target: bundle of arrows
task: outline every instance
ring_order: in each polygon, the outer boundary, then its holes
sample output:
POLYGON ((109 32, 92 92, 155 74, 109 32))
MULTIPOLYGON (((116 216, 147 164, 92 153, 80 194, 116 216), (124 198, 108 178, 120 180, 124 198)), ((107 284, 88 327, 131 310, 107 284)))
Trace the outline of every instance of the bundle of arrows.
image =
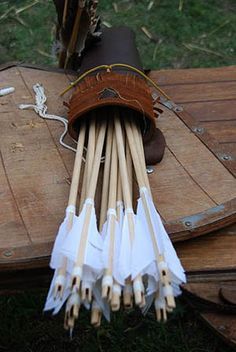
MULTIPOLYGON (((167 320, 167 314, 175 308, 175 297, 181 293, 180 286, 185 280, 185 274, 169 237, 165 230, 160 216, 156 210, 146 169, 145 138, 156 140, 157 135, 154 122, 153 102, 149 87, 135 61, 135 54, 126 59, 127 64, 114 64, 114 59, 104 58, 104 45, 111 47, 110 40, 116 34, 116 30, 108 30, 107 34, 103 32, 103 44, 91 51, 96 63, 90 57, 85 62, 85 66, 90 62, 93 68, 88 70, 81 68, 81 74, 75 91, 69 103, 69 132, 77 142, 77 147, 66 215, 60 227, 55 241, 50 264, 55 271, 44 310, 52 310, 55 315, 65 305, 65 328, 72 330, 82 306, 91 311, 91 324, 97 327, 101 324, 102 315, 110 321, 110 311, 118 311, 121 306, 127 309, 137 305, 145 314, 154 303, 157 320, 167 320), (102 59, 107 64, 101 66, 102 59)), ((119 29, 119 37, 122 32, 122 47, 126 40, 133 42, 133 36, 129 29, 119 29)), ((119 46, 120 40, 113 43, 113 55, 116 51, 116 61, 120 51, 114 45, 119 46)), ((134 46, 127 42, 127 46, 133 50, 134 46)))
POLYGON ((48 296, 45 309, 52 309, 56 314, 66 302, 65 328, 73 328, 75 321, 78 317, 81 304, 91 311, 91 323, 96 326, 100 325, 102 313, 109 321, 110 311, 119 311, 123 295, 123 304, 125 308, 133 307, 133 302, 145 312, 154 303, 158 320, 167 320, 167 312, 171 312, 175 306, 175 298, 180 292, 179 285, 185 281, 184 271, 154 205, 146 169, 141 131, 134 119, 122 116, 122 112, 117 109, 110 116, 97 119, 93 116, 81 125, 79 136, 66 216, 59 230, 52 254, 51 267, 55 269, 55 273, 48 296), (133 171, 139 188, 139 196, 137 203, 132 201, 134 188, 133 179, 133 171), (99 226, 98 230, 95 208, 95 197, 100 200, 96 207, 100 209, 99 226), (76 206, 80 178, 82 178, 82 188, 80 196, 78 210, 76 206), (87 141, 85 166, 81 175, 84 146, 87 141), (99 169, 102 174, 103 181, 98 188, 99 169))

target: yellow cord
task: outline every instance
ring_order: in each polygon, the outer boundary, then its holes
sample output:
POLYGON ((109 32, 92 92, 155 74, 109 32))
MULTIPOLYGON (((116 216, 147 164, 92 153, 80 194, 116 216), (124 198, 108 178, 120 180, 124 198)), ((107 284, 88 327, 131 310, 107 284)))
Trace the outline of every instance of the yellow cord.
POLYGON ((159 91, 163 96, 169 100, 171 100, 169 96, 150 78, 143 72, 140 70, 130 65, 126 64, 123 64, 118 63, 114 64, 108 65, 103 65, 97 66, 87 71, 83 74, 77 79, 73 82, 71 82, 69 86, 62 92, 61 91, 60 96, 62 96, 66 93, 77 84, 87 76, 95 71, 100 70, 107 70, 107 72, 109 72, 115 67, 120 67, 127 68, 139 74, 145 79, 159 91))

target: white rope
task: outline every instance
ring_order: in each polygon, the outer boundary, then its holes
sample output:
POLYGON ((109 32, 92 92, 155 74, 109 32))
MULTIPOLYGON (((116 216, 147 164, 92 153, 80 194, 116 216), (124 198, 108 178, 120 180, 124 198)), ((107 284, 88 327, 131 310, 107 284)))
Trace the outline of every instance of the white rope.
POLYGON ((35 93, 35 105, 31 104, 21 104, 20 103, 19 108, 23 110, 26 109, 33 109, 40 117, 44 119, 53 120, 61 122, 64 126, 64 130, 60 137, 59 141, 62 146, 74 152, 77 150, 64 142, 64 139, 68 131, 68 120, 65 118, 60 116, 49 114, 47 114, 47 110, 48 108, 46 104, 47 98, 44 92, 44 87, 40 84, 38 83, 33 86, 33 89, 35 93))
MULTIPOLYGON (((36 83, 33 87, 33 89, 35 93, 35 105, 33 104, 21 104, 19 105, 19 109, 23 110, 28 109, 33 109, 40 117, 44 119, 53 120, 61 122, 64 126, 64 130, 60 137, 59 141, 61 145, 65 148, 74 152, 76 152, 76 149, 69 145, 64 142, 64 139, 68 131, 68 121, 66 118, 56 115, 51 114, 47 114, 47 110, 48 108, 46 104, 47 98, 44 92, 44 88, 42 84, 38 83, 36 83)), ((100 162, 104 162, 105 158, 106 157, 102 157, 100 162)), ((72 139, 75 144, 77 144, 77 142, 73 139, 72 139)), ((84 147, 84 149, 87 153, 87 148, 84 147)), ((84 163, 86 161, 84 157, 83 159, 84 163)))

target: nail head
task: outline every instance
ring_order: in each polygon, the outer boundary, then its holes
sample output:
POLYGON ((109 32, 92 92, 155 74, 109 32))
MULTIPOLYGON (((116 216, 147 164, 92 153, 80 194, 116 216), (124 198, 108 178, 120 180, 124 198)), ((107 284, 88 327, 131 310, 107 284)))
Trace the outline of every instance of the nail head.
POLYGON ((11 250, 8 250, 4 251, 3 255, 6 257, 11 257, 13 253, 12 252, 11 250))
POLYGON ((185 224, 188 228, 189 227, 193 224, 189 221, 186 221, 185 224))
POLYGON ((148 166, 147 165, 146 170, 147 174, 151 174, 155 171, 154 170, 152 167, 148 166))

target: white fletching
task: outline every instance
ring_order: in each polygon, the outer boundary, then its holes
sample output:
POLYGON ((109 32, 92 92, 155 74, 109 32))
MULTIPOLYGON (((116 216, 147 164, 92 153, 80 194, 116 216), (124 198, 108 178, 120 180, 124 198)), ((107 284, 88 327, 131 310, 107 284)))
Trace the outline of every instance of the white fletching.
POLYGON ((44 308, 44 311, 52 311, 52 314, 55 315, 59 312, 62 307, 70 295, 71 291, 69 274, 66 275, 65 280, 65 289, 63 290, 63 294, 61 298, 58 294, 55 298, 54 296, 54 292, 57 276, 55 270, 54 274, 46 300, 44 308))
POLYGON ((107 321, 110 322, 110 306, 108 302, 106 300, 102 299, 101 286, 101 280, 98 280, 94 286, 93 289, 93 295, 95 299, 96 303, 99 307, 103 313, 104 316, 107 321))
POLYGON ((56 269, 60 267, 62 263, 62 256, 63 258, 61 251, 62 245, 64 242, 68 234, 68 222, 70 214, 71 213, 73 213, 73 224, 77 218, 78 218, 72 210, 70 207, 70 211, 66 211, 66 215, 62 223, 59 228, 58 233, 55 240, 51 256, 50 265, 51 269, 56 269))
MULTIPOLYGON (((88 231, 88 239, 86 244, 83 263, 98 273, 103 269, 101 256, 103 246, 102 239, 97 229, 95 210, 93 205, 90 219, 88 231)), ((77 259, 81 238, 81 234, 83 226, 88 205, 85 203, 79 217, 76 217, 72 228, 65 240, 62 246, 61 250, 62 254, 70 260, 75 263, 77 259)))
MULTIPOLYGON (((180 284, 186 281, 184 270, 179 259, 170 239, 164 227, 159 214, 158 213, 151 198, 148 193, 147 188, 146 191, 143 191, 150 215, 155 235, 155 240, 157 244, 160 255, 163 255, 169 271, 171 276, 171 282, 180 284)), ((141 197, 138 201, 137 217, 141 220, 145 229, 145 233, 149 233, 149 229, 142 200, 141 197)), ((153 260, 154 253, 153 251, 152 256, 153 260)), ((157 275, 153 272, 154 277, 157 275)), ((151 235, 149 234, 149 235, 151 239, 151 235)), ((154 260, 156 259, 154 256, 154 260)), ((151 257, 151 250, 150 255, 151 257)))
MULTIPOLYGON (((118 282, 121 283, 122 279, 119 272, 118 265, 120 251, 121 237, 121 233, 119 225, 119 224, 116 219, 115 222, 115 232, 114 245, 113 262, 113 266, 112 270, 113 274, 113 278, 118 282)), ((104 229, 103 236, 103 251, 102 256, 103 262, 103 266, 106 270, 109 266, 110 249, 111 239, 110 233, 111 229, 111 217, 115 215, 111 214, 108 214, 108 218, 106 223, 104 224, 103 229, 104 229)))
POLYGON ((129 230, 127 212, 126 210, 125 213, 123 223, 120 250, 118 269, 120 274, 121 284, 124 285, 125 283, 125 279, 126 279, 131 275, 132 269, 132 251, 131 236, 129 230))

